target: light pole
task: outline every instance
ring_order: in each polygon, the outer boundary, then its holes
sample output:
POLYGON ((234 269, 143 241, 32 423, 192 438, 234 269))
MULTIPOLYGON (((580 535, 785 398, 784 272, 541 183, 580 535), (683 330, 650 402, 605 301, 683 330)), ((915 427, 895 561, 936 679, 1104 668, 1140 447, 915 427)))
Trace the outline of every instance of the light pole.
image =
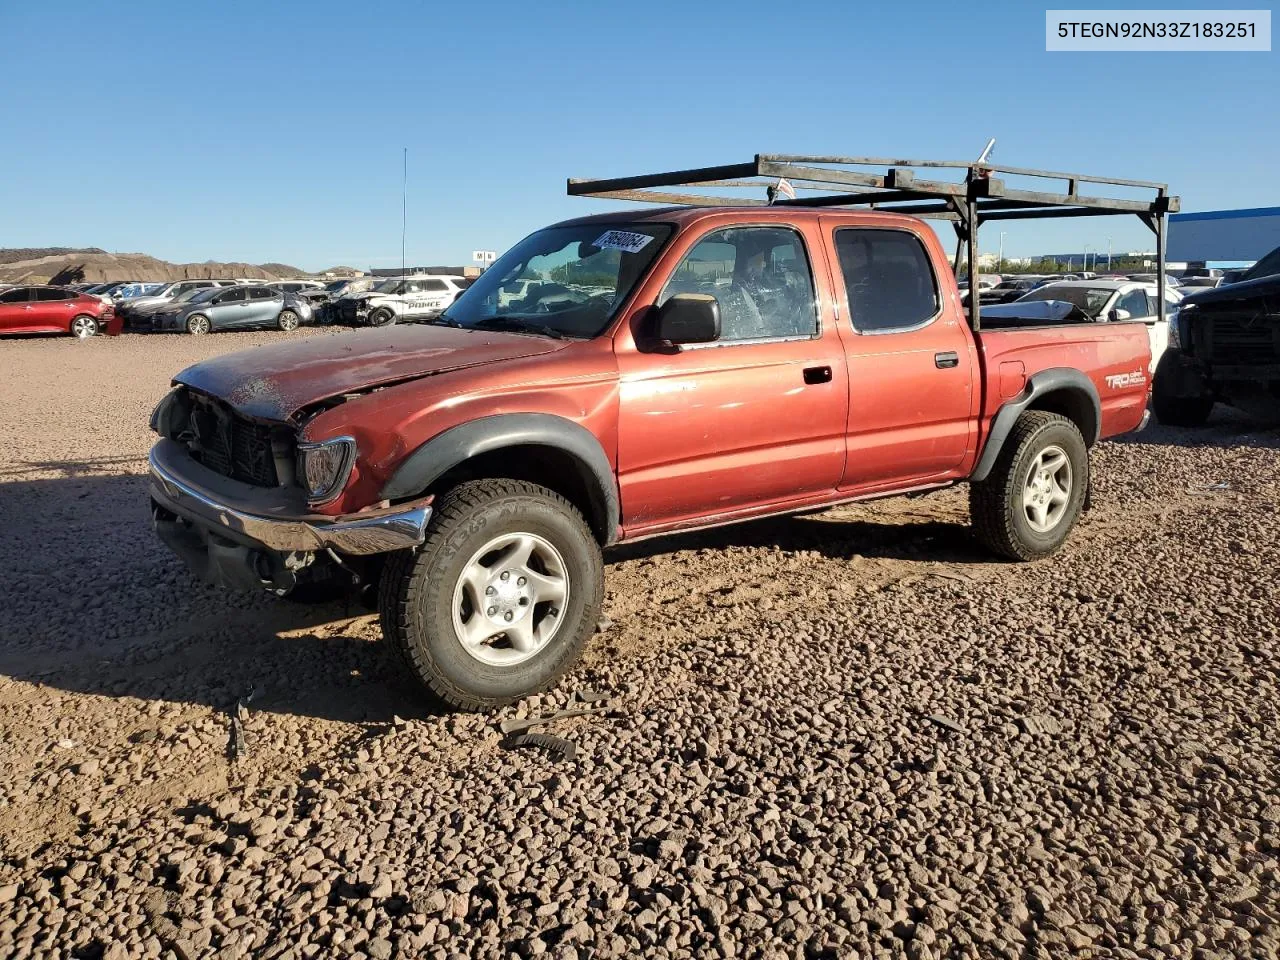
POLYGON ((1107 238, 1108 248, 1107 267, 1109 273, 1112 268, 1112 237, 1107 238))
POLYGON ((1004 239, 1006 235, 1006 231, 1001 231, 999 235, 999 247, 997 267, 997 273, 1003 272, 1003 249, 1004 239))
MULTIPOLYGON (((1089 272, 1089 261, 1088 257, 1090 250, 1090 246, 1085 244, 1084 251, 1084 261, 1083 272, 1089 272)), ((1096 263, 1096 250, 1095 252, 1095 265, 1096 263)))

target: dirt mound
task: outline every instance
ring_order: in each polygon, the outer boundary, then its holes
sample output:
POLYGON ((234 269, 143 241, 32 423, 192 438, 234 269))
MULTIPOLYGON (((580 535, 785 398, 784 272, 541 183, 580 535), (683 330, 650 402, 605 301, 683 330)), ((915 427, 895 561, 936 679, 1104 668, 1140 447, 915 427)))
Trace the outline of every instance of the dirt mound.
POLYGON ((251 278, 268 280, 306 275, 306 271, 286 264, 272 263, 258 265, 239 262, 206 261, 201 263, 174 264, 142 253, 112 254, 93 248, 86 250, 66 250, 61 247, 25 250, 0 250, 0 282, 45 283, 105 282, 115 280, 159 281, 225 277, 251 278), (10 256, 15 254, 28 254, 24 257, 10 256))

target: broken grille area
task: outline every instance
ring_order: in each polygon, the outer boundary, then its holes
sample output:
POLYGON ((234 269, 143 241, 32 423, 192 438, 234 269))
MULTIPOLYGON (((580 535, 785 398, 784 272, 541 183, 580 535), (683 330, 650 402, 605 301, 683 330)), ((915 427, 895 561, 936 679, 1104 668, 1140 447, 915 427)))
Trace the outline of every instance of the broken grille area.
MULTIPOLYGON (((222 475, 261 487, 276 487, 280 482, 276 461, 276 446, 290 443, 280 430, 245 418, 224 404, 210 398, 196 396, 192 407, 190 426, 192 455, 201 464, 222 475)), ((287 456, 293 455, 288 451, 282 451, 287 456)))
POLYGON ((1261 316, 1255 311, 1215 311, 1208 314, 1205 329, 1205 354, 1211 362, 1243 365, 1280 363, 1280 318, 1261 316))

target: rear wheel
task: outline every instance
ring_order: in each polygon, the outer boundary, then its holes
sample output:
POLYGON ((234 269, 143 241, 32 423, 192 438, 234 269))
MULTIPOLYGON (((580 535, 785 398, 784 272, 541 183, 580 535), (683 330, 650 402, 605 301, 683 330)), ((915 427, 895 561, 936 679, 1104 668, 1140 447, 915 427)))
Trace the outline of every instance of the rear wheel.
POLYGON ((546 688, 575 662, 597 622, 603 594, 603 564, 599 547, 581 515, 564 498, 536 484, 510 480, 482 480, 461 484, 439 499, 425 545, 417 552, 404 551, 389 558, 380 582, 379 608, 384 636, 410 672, 436 698, 453 709, 485 711, 546 688))
POLYGON ((71 320, 70 329, 70 333, 78 339, 85 340, 95 336, 98 331, 98 325, 97 321, 94 317, 87 315, 78 315, 71 320))
POLYGON ((211 332, 211 324, 208 318, 204 315, 196 314, 188 318, 186 322, 186 328, 189 333, 193 335, 203 335, 211 332))
POLYGON ((1077 426, 1064 416, 1044 411, 1027 411, 1020 416, 1000 452, 988 478, 970 486, 971 519, 979 539, 992 550, 1011 559, 1027 561, 1042 558, 1058 551, 1078 519, 1089 483, 1088 450, 1077 426))
POLYGON ((279 314, 277 323, 280 330, 288 332, 297 329, 300 321, 297 313, 290 309, 285 309, 279 314))

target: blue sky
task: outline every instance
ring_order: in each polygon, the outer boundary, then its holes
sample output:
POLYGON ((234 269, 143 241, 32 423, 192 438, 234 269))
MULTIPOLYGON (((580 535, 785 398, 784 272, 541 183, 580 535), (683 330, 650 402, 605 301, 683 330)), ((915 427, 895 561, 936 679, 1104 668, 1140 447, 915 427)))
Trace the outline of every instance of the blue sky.
MULTIPOLYGON (((1168 181, 1187 211, 1280 204, 1276 167, 1280 138, 1273 107, 1280 76, 1276 53, 1045 53, 1043 6, 1019 4, 720 3, 483 3, 447 6, 398 2, 333 3, 9 2, 1 3, 0 123, 8 133, 0 160, 0 246, 92 245, 175 260, 280 260, 311 270, 340 263, 362 267, 399 263, 401 147, 409 149, 408 260, 418 263, 462 263, 475 248, 503 249, 547 221, 607 209, 606 201, 565 197, 565 177, 615 175, 746 160, 759 151, 970 158, 994 135, 999 163, 1168 181)), ((1006 255, 1075 249, 1150 247, 1150 233, 1131 217, 1007 225, 1006 255)), ((983 247, 995 251, 999 227, 983 229, 983 247)))

